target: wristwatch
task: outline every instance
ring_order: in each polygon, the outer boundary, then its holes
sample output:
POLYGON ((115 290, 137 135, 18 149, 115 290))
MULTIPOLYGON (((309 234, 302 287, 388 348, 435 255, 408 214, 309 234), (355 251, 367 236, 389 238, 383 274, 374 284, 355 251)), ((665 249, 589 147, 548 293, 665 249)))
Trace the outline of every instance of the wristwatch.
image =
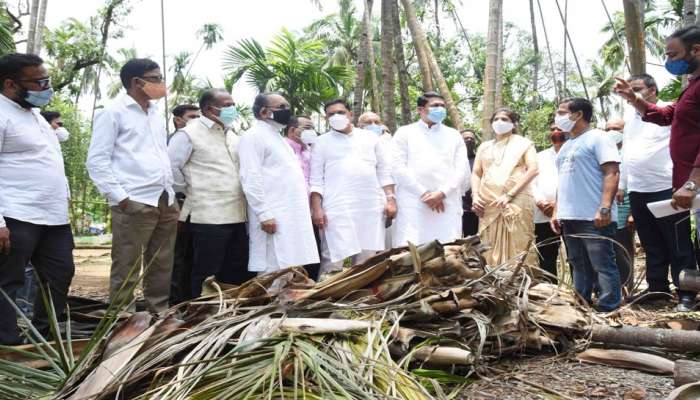
POLYGON ((683 186, 684 189, 695 192, 698 192, 698 185, 693 181, 688 180, 683 186))
POLYGON ((599 213, 604 216, 607 215, 609 215, 611 211, 610 208, 606 207, 600 207, 599 209, 599 213))

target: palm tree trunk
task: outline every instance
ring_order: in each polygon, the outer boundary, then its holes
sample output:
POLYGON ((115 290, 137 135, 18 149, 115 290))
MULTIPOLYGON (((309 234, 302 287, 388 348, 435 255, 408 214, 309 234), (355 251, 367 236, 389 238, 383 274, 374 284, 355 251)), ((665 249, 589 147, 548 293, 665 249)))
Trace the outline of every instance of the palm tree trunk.
POLYGON ((535 15, 534 4, 534 0, 529 0, 531 31, 535 60, 533 64, 533 97, 530 105, 534 108, 537 105, 539 97, 538 93, 539 85, 539 73, 541 60, 538 42, 537 29, 535 15))
POLYGON ((392 14, 392 19, 394 31, 394 44, 395 48, 394 52, 395 60, 395 66, 397 70, 401 108, 401 121, 402 125, 406 125, 410 124, 412 120, 410 98, 408 88, 409 77, 405 60, 402 36, 398 3, 399 0, 391 0, 392 14))
POLYGON ((695 0, 683 0, 683 26, 685 27, 696 24, 696 4, 695 0))
POLYGON ((434 18, 436 29, 436 48, 440 49, 441 43, 441 28, 439 18, 439 0, 434 0, 434 18))
POLYGON ((366 68, 368 68, 370 78, 371 88, 370 99, 372 111, 379 113, 381 111, 380 92, 380 88, 376 73, 375 62, 376 61, 373 42, 373 34, 371 14, 373 4, 373 0, 366 0, 368 12, 366 15, 366 20, 364 26, 366 33, 368 56, 366 68))
POLYGON ((490 119, 495 109, 496 93, 496 81, 497 63, 499 48, 498 42, 501 11, 502 7, 502 0, 489 0, 489 16, 487 38, 485 76, 484 81, 485 81, 482 118, 482 141, 487 140, 493 137, 490 119))
POLYGON ((427 40, 423 31, 417 19, 415 10, 410 0, 401 0, 406 16, 406 20, 410 30, 417 56, 421 74, 422 84, 422 91, 434 91, 430 65, 425 50, 427 44, 427 40), (422 37, 422 39, 425 43, 420 42, 422 37))
POLYGON ((504 49, 503 38, 503 10, 501 6, 499 20, 500 22, 498 28, 498 55, 496 67, 496 80, 495 103, 496 108, 502 107, 503 103, 502 97, 503 91, 503 53, 504 49))
POLYGON ((356 73, 354 90, 353 95, 353 109, 354 119, 353 123, 355 123, 364 110, 364 93, 366 73, 366 69, 368 58, 368 50, 367 46, 369 42, 366 37, 367 31, 364 26, 369 12, 367 5, 365 2, 365 8, 360 28, 360 37, 357 62, 356 65, 356 73))
POLYGON ((38 18, 36 29, 35 39, 34 46, 34 54, 40 54, 42 48, 43 42, 43 31, 45 26, 45 22, 47 7, 48 0, 41 0, 41 5, 39 9, 38 18))
POLYGON ((391 132, 395 132, 397 127, 396 120, 396 111, 394 95, 395 93, 394 63, 393 48, 395 32, 393 25, 393 6, 394 0, 381 0, 381 46, 382 68, 382 96, 383 100, 382 115, 382 120, 391 132))
POLYGON ((629 51, 629 55, 631 74, 636 75, 646 73, 646 58, 643 17, 644 0, 623 0, 625 23, 625 34, 629 51))
POLYGON ((28 31, 27 38, 26 53, 34 54, 34 46, 36 34, 36 29, 40 0, 32 0, 30 11, 30 15, 28 31))

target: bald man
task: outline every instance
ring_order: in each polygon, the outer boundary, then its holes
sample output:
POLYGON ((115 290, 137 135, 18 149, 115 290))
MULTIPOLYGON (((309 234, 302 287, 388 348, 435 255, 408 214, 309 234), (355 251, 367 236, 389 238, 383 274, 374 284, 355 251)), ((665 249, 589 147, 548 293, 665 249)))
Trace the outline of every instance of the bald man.
POLYGON ((357 125, 359 128, 368 130, 374 133, 379 136, 381 140, 386 140, 391 139, 391 133, 388 133, 384 130, 388 130, 383 124, 379 115, 373 112, 366 112, 358 118, 358 123, 357 125))

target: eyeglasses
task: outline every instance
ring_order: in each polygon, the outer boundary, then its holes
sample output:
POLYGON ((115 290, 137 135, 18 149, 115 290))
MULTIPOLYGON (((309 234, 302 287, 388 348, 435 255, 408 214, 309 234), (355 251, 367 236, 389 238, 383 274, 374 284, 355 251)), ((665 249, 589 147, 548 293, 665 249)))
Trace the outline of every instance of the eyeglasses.
POLYGON ((51 80, 48 76, 47 78, 33 79, 20 79, 17 81, 23 82, 27 82, 34 83, 38 85, 43 88, 49 87, 51 82, 51 80))
POLYGON ((154 76, 141 76, 140 78, 144 80, 155 83, 159 83, 163 82, 164 78, 162 75, 156 75, 154 76))
POLYGON ((269 106, 265 106, 273 110, 284 110, 289 109, 289 106, 284 104, 282 104, 275 107, 269 106))

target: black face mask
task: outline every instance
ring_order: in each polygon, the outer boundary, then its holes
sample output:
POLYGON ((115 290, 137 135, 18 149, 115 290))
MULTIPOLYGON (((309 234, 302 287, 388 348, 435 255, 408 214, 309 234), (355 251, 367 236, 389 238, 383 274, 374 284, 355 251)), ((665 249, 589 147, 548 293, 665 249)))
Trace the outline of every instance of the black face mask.
POLYGON ((291 110, 289 109, 281 109, 279 110, 273 110, 272 117, 273 121, 286 126, 288 124, 291 117, 291 110))
POLYGON ((466 141, 465 139, 466 148, 467 146, 468 155, 470 158, 475 156, 476 144, 474 141, 466 141))

